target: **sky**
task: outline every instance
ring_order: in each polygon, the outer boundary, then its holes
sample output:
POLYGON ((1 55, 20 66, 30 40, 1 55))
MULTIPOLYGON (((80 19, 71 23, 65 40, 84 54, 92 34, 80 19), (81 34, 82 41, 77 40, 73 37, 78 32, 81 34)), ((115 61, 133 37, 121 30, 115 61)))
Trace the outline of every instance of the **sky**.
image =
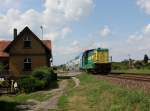
POLYGON ((42 34, 40 26, 43 26, 44 33, 43 38, 45 39, 52 40, 52 48, 54 61, 54 65, 57 65, 65 63, 78 55, 82 52, 87 49, 95 48, 99 47, 104 48, 108 48, 113 59, 113 61, 119 61, 130 58, 135 59, 143 59, 145 53, 150 57, 150 0, 0 0, 0 40, 13 40, 13 29, 17 28, 19 33, 26 25, 41 39, 42 34))

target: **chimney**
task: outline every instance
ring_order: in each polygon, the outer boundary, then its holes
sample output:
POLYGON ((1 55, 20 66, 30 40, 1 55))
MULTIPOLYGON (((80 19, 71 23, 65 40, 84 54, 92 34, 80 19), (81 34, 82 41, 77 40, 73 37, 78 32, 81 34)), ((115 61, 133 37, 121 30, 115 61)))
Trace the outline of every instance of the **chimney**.
POLYGON ((14 40, 17 36, 17 30, 18 29, 14 28, 14 40))

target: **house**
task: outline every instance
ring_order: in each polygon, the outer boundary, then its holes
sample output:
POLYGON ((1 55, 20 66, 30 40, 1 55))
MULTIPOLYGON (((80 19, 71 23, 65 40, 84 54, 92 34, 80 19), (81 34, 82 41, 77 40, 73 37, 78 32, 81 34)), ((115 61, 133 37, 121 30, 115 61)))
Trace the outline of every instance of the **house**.
POLYGON ((51 41, 49 40, 41 40, 27 27, 25 27, 18 35, 17 33, 17 29, 14 29, 14 39, 11 41, 0 41, 0 64, 2 64, 4 65, 6 70, 10 72, 9 73, 11 76, 18 77, 23 74, 28 74, 33 70, 36 68, 43 66, 47 66, 49 67, 51 66, 52 58, 52 54, 51 41))

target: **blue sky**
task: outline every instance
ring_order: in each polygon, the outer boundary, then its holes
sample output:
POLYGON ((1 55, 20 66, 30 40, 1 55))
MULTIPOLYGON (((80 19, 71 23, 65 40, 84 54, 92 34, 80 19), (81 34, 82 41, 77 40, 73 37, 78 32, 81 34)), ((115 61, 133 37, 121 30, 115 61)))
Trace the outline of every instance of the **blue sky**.
POLYGON ((0 0, 0 28, 1 32, 0 35, 0 39, 12 39, 12 31, 15 26, 20 32, 27 24, 31 29, 31 30, 41 38, 41 33, 40 26, 42 25, 44 28, 44 39, 48 39, 52 40, 53 48, 54 64, 58 65, 64 63, 73 58, 82 52, 83 50, 98 47, 109 48, 110 54, 113 58, 114 61, 118 61, 128 59, 128 54, 134 59, 143 59, 144 54, 146 53, 150 56, 149 44, 150 40, 150 0, 31 0, 0 0))

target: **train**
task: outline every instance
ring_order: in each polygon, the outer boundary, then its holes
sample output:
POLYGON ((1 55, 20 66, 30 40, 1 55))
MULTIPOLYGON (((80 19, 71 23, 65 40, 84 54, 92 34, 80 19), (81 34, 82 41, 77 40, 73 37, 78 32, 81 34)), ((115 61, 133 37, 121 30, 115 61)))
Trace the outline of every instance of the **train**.
POLYGON ((67 62, 66 66, 67 70, 69 70, 80 71, 80 70, 89 72, 97 74, 95 73, 102 73, 106 74, 110 72, 111 70, 111 63, 109 59, 110 58, 109 55, 109 49, 103 48, 96 48, 94 49, 90 49, 83 52, 78 56, 71 60, 72 61, 67 62))

